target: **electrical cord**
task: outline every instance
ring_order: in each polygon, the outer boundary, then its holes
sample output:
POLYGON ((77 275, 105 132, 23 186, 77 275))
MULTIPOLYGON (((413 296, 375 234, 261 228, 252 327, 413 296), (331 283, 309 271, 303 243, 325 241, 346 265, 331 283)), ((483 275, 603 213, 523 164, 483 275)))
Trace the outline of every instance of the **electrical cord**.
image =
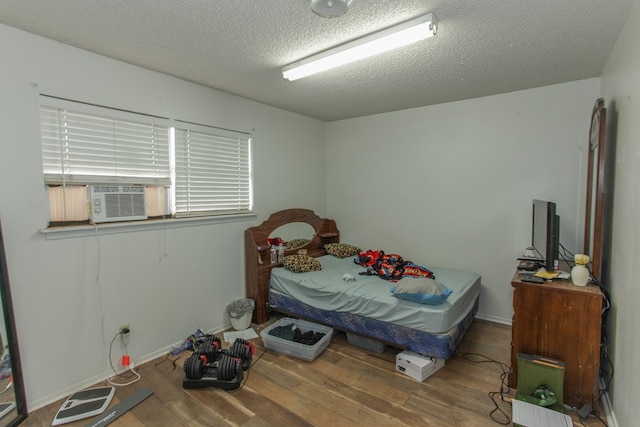
POLYGON ((229 390, 228 393, 234 393, 240 391, 244 386, 248 380, 250 370, 264 355, 267 351, 266 348, 259 357, 252 361, 251 365, 250 365, 244 373, 244 379, 241 384, 240 387, 234 390, 229 390))
POLYGON ((568 263, 571 268, 575 265, 574 259, 575 255, 560 243, 559 244, 559 249, 561 249, 561 252, 563 252, 559 254, 563 256, 562 260, 568 263))
MULTIPOLYGON (((126 376, 122 373, 118 373, 113 365, 112 358, 112 347, 116 338, 124 332, 121 331, 115 334, 107 349, 104 327, 105 323, 105 311, 100 282, 101 258, 101 252, 100 237, 98 231, 97 225, 93 223, 96 238, 97 248, 97 263, 95 280, 101 309, 101 328, 100 326, 102 341, 105 352, 108 356, 107 376, 107 381, 110 385, 117 386, 128 386, 140 380, 141 378, 140 374, 134 370, 134 365, 132 361, 129 366, 129 370, 133 375, 126 376), (126 383, 117 383, 111 380, 110 369, 114 372, 115 376, 119 376, 127 379, 136 377, 135 379, 126 383)), ((125 345, 125 355, 128 351, 126 342, 125 345)))
POLYGON ((509 415, 498 405, 497 396, 499 396, 500 400, 510 407, 512 402, 505 400, 505 395, 509 393, 511 389, 507 384, 506 380, 510 370, 510 366, 502 362, 497 361, 481 354, 477 353, 465 353, 461 356, 466 360, 472 363, 493 363, 498 365, 502 371, 500 378, 501 381, 500 390, 496 392, 489 392, 488 395, 495 407, 489 414, 490 418, 495 422, 502 425, 510 425, 511 419, 509 415), (500 414, 504 417, 504 421, 496 418, 496 413, 500 414), (475 360, 472 358, 482 358, 479 360, 475 360))
POLYGON ((591 416, 592 416, 599 420, 604 426, 604 427, 608 427, 608 425, 605 420, 604 420, 596 413, 592 413, 591 416))
MULTIPOLYGON (((591 261, 587 265, 590 276, 589 283, 590 283, 596 286, 601 290, 603 297, 603 306, 601 312, 601 316, 602 320, 601 325, 601 362, 600 375, 603 379, 605 383, 605 388, 601 390, 596 400, 605 392, 609 390, 609 386, 613 378, 614 368, 613 364, 608 354, 608 347, 607 324, 608 316, 611 306, 610 294, 606 287, 597 279, 592 275, 592 265, 591 261), (603 367, 606 364, 608 368, 603 367)), ((563 254, 570 267, 575 265, 573 253, 560 244, 560 247, 564 253, 563 254), (567 254, 569 254, 569 258, 567 260, 567 254)))
POLYGON ((125 378, 131 378, 136 377, 132 381, 125 383, 117 383, 108 376, 107 381, 110 385, 117 386, 127 386, 133 384, 141 379, 141 375, 134 370, 134 366, 133 362, 130 363, 129 368, 130 372, 134 375, 124 376, 123 373, 118 373, 113 365, 111 355, 111 350, 114 342, 118 336, 119 336, 125 333, 121 331, 114 335, 109 346, 108 357, 110 366, 114 373, 114 377, 119 376, 125 378))
MULTIPOLYGON (((494 422, 503 425, 510 425, 511 420, 507 413, 499 407, 496 395, 499 395, 501 401, 511 407, 512 406, 510 401, 505 400, 505 395, 511 392, 511 388, 506 383, 507 376, 510 371, 509 365, 495 360, 481 354, 475 353, 465 353, 461 356, 466 360, 473 363, 495 363, 501 368, 502 372, 500 375, 501 383, 500 391, 496 392, 489 392, 488 394, 495 407, 490 413, 489 415, 494 422), (496 411, 505 418, 505 421, 497 419, 495 415, 496 411), (478 357, 483 359, 480 360, 473 360, 478 357)), ((601 418, 598 413, 592 412, 586 417, 582 417, 577 409, 565 405, 565 409, 577 412, 580 416, 580 420, 582 421, 591 416, 597 418, 606 427, 607 427, 606 421, 601 418)))
POLYGON ((610 298, 608 290, 604 287, 592 276, 591 281, 599 287, 603 294, 603 302, 601 330, 601 342, 600 353, 601 357, 600 372, 600 377, 603 378, 604 388, 600 390, 600 392, 596 400, 601 397, 603 393, 607 392, 614 375, 614 366, 608 354, 608 336, 607 332, 608 316, 611 306, 610 298))
MULTIPOLYGON (((585 427, 584 421, 591 417, 598 419, 604 426, 604 427, 608 427, 606 421, 601 418, 598 413, 591 409, 587 415, 583 415, 581 412, 585 409, 578 409, 569 405, 565 404, 563 406, 565 411, 575 413, 577 414, 581 423, 579 424, 574 423, 572 424, 577 425, 585 427)), ((593 401, 596 402, 598 398, 593 401)))
POLYGON ((176 361, 180 358, 178 357, 174 359, 169 359, 170 353, 167 353, 164 359, 163 359, 159 361, 154 364, 154 367, 156 367, 168 360, 170 360, 172 364, 172 371, 176 369, 177 366, 176 361))
POLYGON ((601 361, 599 374, 605 384, 604 388, 600 389, 598 395, 595 400, 597 400, 601 397, 603 393, 607 392, 614 375, 614 366, 608 354, 608 335, 607 333, 608 317, 610 311, 611 305, 610 295, 607 289, 590 273, 590 283, 591 283, 599 287, 603 295, 603 307, 601 313, 602 322, 601 323, 601 332, 600 357, 601 361))
MULTIPOLYGON (((601 290, 603 297, 603 306, 601 312, 601 332, 600 355, 600 368, 599 375, 604 384, 603 388, 599 389, 599 392, 592 403, 592 408, 596 407, 595 403, 601 398, 604 393, 609 391, 610 384, 613 378, 614 372, 614 366, 609 356, 608 350, 607 320, 611 305, 610 295, 606 287, 604 287, 600 281, 593 276, 592 272, 592 263, 591 259, 587 265, 589 272, 589 283, 593 284, 601 290)), ((561 244, 559 245, 563 252, 564 259, 571 267, 575 266, 574 259, 575 255, 561 244)), ((606 421, 601 418, 598 413, 591 411, 584 419, 578 410, 581 421, 589 416, 593 416, 602 422, 604 426, 607 426, 606 421)))
POLYGON ((125 383, 117 383, 115 382, 110 378, 107 379, 107 382, 111 385, 118 387, 128 386, 133 384, 137 382, 141 379, 141 375, 137 372, 134 369, 134 364, 132 361, 129 366, 129 370, 133 373, 136 378, 133 380, 129 382, 125 383))
MULTIPOLYGON (((96 273, 95 280, 98 296, 99 301, 101 309, 101 323, 100 327, 101 337, 105 354, 109 353, 109 364, 111 364, 110 349, 107 348, 106 341, 104 326, 105 322, 105 311, 100 282, 101 252, 101 248, 99 235, 97 226, 94 222, 94 228, 96 239, 97 248, 96 273)), ((109 376, 109 368, 107 365, 107 379, 109 376)))

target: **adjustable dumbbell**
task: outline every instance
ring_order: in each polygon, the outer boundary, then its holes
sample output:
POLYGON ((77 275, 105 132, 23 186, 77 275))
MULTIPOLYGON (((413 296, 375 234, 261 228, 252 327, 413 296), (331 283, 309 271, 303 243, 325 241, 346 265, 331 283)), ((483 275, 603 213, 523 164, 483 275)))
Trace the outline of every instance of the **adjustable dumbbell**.
POLYGON ((241 360, 242 364, 242 369, 246 370, 251 366, 252 356, 255 352, 254 344, 244 339, 238 338, 227 351, 227 354, 233 357, 241 360))
POLYGON ((228 381, 234 379, 242 369, 240 359, 231 356, 225 353, 216 353, 218 360, 210 361, 206 354, 194 353, 185 360, 183 368, 187 378, 197 380, 203 378, 205 374, 211 374, 216 373, 215 377, 219 380, 228 381), (213 372, 215 370, 218 372, 213 372))

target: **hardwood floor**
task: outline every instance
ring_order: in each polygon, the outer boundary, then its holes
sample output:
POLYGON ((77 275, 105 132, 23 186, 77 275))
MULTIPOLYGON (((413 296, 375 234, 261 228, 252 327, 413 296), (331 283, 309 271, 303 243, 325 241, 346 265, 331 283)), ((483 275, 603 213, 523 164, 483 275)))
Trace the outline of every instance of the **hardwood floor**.
MULTIPOLYGON (((154 394, 113 422, 112 426, 241 426, 245 427, 284 426, 490 426, 500 425, 489 416, 495 407, 488 393, 500 391, 502 367, 509 363, 511 332, 510 327, 476 319, 453 357, 438 371, 422 383, 416 381, 395 370, 396 349, 388 348, 384 353, 378 354, 349 344, 344 333, 335 333, 330 345, 315 361, 308 362, 263 350, 261 338, 254 340, 256 351, 251 368, 245 374, 246 381, 240 389, 231 392, 214 388, 182 389, 183 363, 189 353, 167 359, 161 358, 138 367, 142 379, 133 385, 117 389, 111 407, 138 389, 149 388, 154 394)), ((23 426, 49 426, 64 399, 31 413, 23 426)), ((496 394, 495 399, 506 415, 494 411, 493 416, 501 423, 510 423, 511 407, 496 394)), ((572 414, 575 426, 603 426, 603 422, 592 416, 581 422, 576 414, 572 414)), ((64 424, 70 427, 83 426, 99 417, 64 424)), ((254 326, 258 336, 262 328, 254 326)))

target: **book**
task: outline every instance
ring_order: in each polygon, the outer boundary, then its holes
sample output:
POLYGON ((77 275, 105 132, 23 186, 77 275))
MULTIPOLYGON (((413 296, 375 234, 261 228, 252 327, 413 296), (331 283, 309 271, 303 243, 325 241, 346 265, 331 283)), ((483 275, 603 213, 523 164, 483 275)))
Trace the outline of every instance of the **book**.
POLYGON ((560 272, 558 271, 554 271, 550 272, 543 268, 539 269, 534 275, 536 277, 542 278, 547 280, 556 278, 559 276, 560 272))

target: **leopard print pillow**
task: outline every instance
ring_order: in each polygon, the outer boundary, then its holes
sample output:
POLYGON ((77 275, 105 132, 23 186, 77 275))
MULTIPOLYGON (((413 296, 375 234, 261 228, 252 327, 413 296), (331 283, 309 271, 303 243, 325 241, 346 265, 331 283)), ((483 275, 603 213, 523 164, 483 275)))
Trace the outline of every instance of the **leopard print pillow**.
POLYGON ((322 269, 321 264, 318 260, 310 256, 306 255, 290 255, 284 257, 283 262, 283 266, 288 269, 294 272, 299 273, 315 271, 318 271, 322 269))
POLYGON ((304 246, 310 242, 310 240, 308 239, 304 239, 300 238, 298 239, 294 239, 290 241, 286 244, 287 249, 295 249, 304 246))
POLYGON ((359 254, 362 250, 359 248, 348 244, 340 243, 332 243, 324 245, 328 254, 332 255, 339 258, 345 258, 359 254))

